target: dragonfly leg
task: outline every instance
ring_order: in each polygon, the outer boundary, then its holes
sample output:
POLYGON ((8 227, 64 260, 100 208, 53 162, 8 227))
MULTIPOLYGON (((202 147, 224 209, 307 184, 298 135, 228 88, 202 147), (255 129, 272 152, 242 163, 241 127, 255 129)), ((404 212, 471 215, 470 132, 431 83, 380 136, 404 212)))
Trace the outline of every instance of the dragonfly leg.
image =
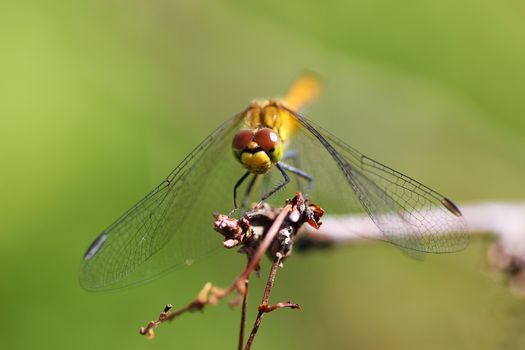
POLYGON ((246 171, 236 183, 234 187, 233 195, 234 203, 234 210, 232 211, 236 211, 238 209, 237 204, 237 190, 238 188, 245 180, 251 173, 250 171, 246 171))
MULTIPOLYGON (((305 193, 303 190, 301 181, 297 181, 297 185, 298 191, 303 193, 306 198, 313 187, 313 178, 309 174, 302 170, 302 168, 299 153, 294 150, 287 150, 280 161, 283 163, 289 159, 290 159, 292 167, 296 169, 286 169, 305 180, 308 181, 308 185, 305 193)), ((286 163, 286 165, 290 167, 290 164, 286 163)))
POLYGON ((293 150, 286 150, 281 160, 282 161, 289 159, 293 159, 297 162, 296 165, 299 166, 299 155, 297 151, 293 150))
POLYGON ((313 186, 313 178, 307 173, 299 168, 293 166, 289 164, 282 162, 277 163, 284 169, 306 180, 308 183, 307 189, 305 194, 303 195, 307 198, 313 186))
POLYGON ((263 176, 262 180, 262 184, 260 192, 261 194, 265 194, 269 192, 270 182, 270 177, 268 176, 263 176))
POLYGON ((281 166, 281 162, 279 162, 275 165, 277 168, 281 173, 284 179, 285 180, 270 191, 261 197, 261 202, 265 200, 274 194, 282 188, 289 183, 290 179, 284 168, 281 166))
POLYGON ((252 194, 255 183, 259 175, 255 174, 254 174, 247 187, 243 196, 243 198, 241 204, 241 216, 243 211, 244 212, 248 206, 250 197, 252 194))

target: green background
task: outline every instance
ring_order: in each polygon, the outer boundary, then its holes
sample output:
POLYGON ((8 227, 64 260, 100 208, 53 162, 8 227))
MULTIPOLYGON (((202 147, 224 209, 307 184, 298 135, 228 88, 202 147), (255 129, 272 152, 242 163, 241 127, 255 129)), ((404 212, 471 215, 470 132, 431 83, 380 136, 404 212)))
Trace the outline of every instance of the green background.
MULTIPOLYGON (((324 81, 323 97, 306 114, 367 154, 423 181, 459 202, 524 199, 525 148, 525 4, 517 0, 492 1, 280 1, 2 1, 0 10, 0 349, 136 349, 235 348, 240 312, 223 303, 200 314, 189 314, 159 329, 153 342, 137 335, 139 326, 156 317, 164 304, 185 305, 207 280, 226 286, 244 266, 243 257, 228 250, 143 286, 112 293, 89 293, 78 287, 77 274, 82 255, 96 234, 157 184, 202 139, 224 119, 243 109, 252 98, 279 96, 303 69, 319 72, 324 81)), ((488 241, 477 239, 461 254, 428 256, 425 262, 412 261, 394 247, 382 243, 294 255, 279 273, 272 301, 293 299, 304 307, 300 312, 284 310, 266 316, 255 343, 257 349, 516 349, 525 346, 525 302, 512 297, 506 285, 489 277, 484 263, 488 241)), ((252 281, 251 320, 264 286, 264 280, 252 281)))

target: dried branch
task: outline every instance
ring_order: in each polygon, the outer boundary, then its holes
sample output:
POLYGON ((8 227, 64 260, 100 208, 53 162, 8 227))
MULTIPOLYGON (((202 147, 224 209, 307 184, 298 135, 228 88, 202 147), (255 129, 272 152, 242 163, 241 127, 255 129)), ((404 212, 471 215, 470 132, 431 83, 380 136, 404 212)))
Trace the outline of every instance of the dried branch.
MULTIPOLYGON (((240 246, 240 251, 246 254, 248 258, 247 266, 228 288, 223 289, 208 283, 203 288, 195 299, 185 307, 172 311, 172 305, 167 305, 156 320, 152 321, 140 329, 140 333, 154 338, 154 329, 164 322, 170 321, 186 312, 202 311, 206 305, 213 305, 234 292, 238 292, 238 297, 229 303, 236 305, 242 301, 242 310, 238 347, 242 350, 245 328, 249 275, 254 271, 259 271, 259 264, 263 254, 268 254, 273 261, 265 292, 254 324, 245 348, 250 349, 261 323, 264 314, 281 308, 300 308, 298 304, 287 302, 281 302, 270 306, 268 302, 278 268, 290 253, 294 242, 311 247, 365 242, 364 238, 381 239, 382 234, 374 223, 366 215, 357 215, 341 217, 323 217, 323 227, 320 228, 320 219, 323 215, 322 209, 315 205, 307 205, 303 197, 299 194, 292 200, 287 202, 284 208, 273 209, 265 205, 246 213, 244 217, 238 220, 222 215, 216 215, 215 229, 225 237, 223 245, 229 249, 240 246)), ((488 251, 489 261, 496 271, 508 278, 509 285, 515 294, 525 297, 525 203, 492 203, 464 204, 461 209, 466 220, 469 234, 474 235, 493 233, 499 239, 488 251)))
MULTIPOLYGON (((459 206, 467 223, 466 231, 472 235, 494 233, 506 251, 510 254, 518 256, 525 256, 525 202, 509 203, 485 202, 487 203, 467 204, 459 206)), ((384 236, 367 215, 328 216, 323 217, 323 226, 315 231, 305 225, 300 232, 300 239, 307 239, 320 244, 343 244, 363 242, 367 239, 380 239, 384 236)))
POLYGON ((157 320, 150 321, 146 327, 140 327, 139 333, 146 336, 151 339, 155 338, 154 329, 164 322, 171 321, 182 314, 188 312, 202 311, 206 305, 214 305, 225 296, 225 291, 222 289, 215 286, 208 282, 201 290, 196 297, 197 298, 184 307, 171 312, 172 306, 171 304, 166 305, 164 309, 160 314, 157 320))
POLYGON ((242 350, 244 343, 244 338, 246 321, 247 309, 248 300, 249 286, 249 280, 246 280, 245 285, 245 292, 243 298, 241 316, 241 321, 239 333, 238 350, 242 350))
MULTIPOLYGON (((466 204, 459 206, 467 223, 466 229, 471 236, 493 234, 496 239, 495 243, 488 249, 487 256, 489 264, 496 276, 506 280, 513 294, 525 298, 525 202, 483 202, 481 203, 466 204)), ((355 215, 334 217, 328 216, 323 217, 323 226, 318 230, 313 230, 306 226, 301 229, 296 246, 307 248, 348 244, 358 244, 366 242, 373 242, 367 239, 382 239, 382 233, 367 215, 355 215)))
POLYGON ((271 306, 268 305, 269 298, 273 287, 278 267, 281 265, 283 257, 278 253, 273 260, 270 272, 266 286, 261 303, 258 309, 258 314, 255 321, 249 338, 246 345, 245 350, 250 350, 254 340, 256 334, 260 326, 264 314, 282 308, 300 309, 300 305, 295 303, 287 302, 281 302, 271 306))
MULTIPOLYGON (((240 251, 246 254, 249 258, 247 266, 228 288, 223 289, 207 283, 199 293, 197 298, 181 309, 171 311, 172 305, 167 305, 156 320, 149 322, 147 326, 140 328, 140 334, 154 338, 154 329, 164 322, 169 321, 186 312, 202 311, 206 305, 213 305, 222 299, 229 296, 236 290, 241 298, 234 300, 233 304, 237 304, 242 297, 243 303, 243 314, 241 318, 240 340, 241 348, 244 334, 245 310, 247 300, 248 282, 251 272, 259 270, 259 264, 262 257, 266 252, 273 260, 278 259, 278 263, 275 268, 279 267, 287 256, 291 253, 295 235, 303 224, 307 223, 313 227, 320 227, 320 218, 324 213, 322 209, 316 205, 307 203, 299 192, 292 200, 288 201, 284 208, 273 209, 266 205, 248 212, 241 219, 237 220, 224 215, 216 214, 215 230, 222 234, 225 238, 223 245, 229 249, 241 245, 240 251)), ((280 307, 298 308, 298 305, 289 303, 281 303, 266 309, 268 298, 276 271, 272 270, 271 277, 272 281, 266 297, 261 305, 260 312, 268 312, 280 307)))

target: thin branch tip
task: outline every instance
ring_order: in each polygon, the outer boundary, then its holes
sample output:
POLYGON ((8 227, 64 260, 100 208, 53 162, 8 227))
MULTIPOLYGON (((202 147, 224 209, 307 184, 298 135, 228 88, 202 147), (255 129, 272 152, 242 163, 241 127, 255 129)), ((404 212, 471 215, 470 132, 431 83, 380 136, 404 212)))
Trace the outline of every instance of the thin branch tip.
POLYGON ((317 205, 308 203, 301 193, 297 193, 293 199, 286 201, 285 207, 275 209, 264 203, 253 208, 238 219, 226 215, 214 213, 214 229, 224 237, 223 247, 229 249, 240 246, 239 251, 247 256, 247 266, 238 276, 228 288, 220 288, 209 282, 204 285, 194 300, 185 307, 173 311, 171 304, 167 304, 156 320, 150 321, 146 327, 141 327, 139 332, 152 340, 155 336, 154 331, 162 322, 170 321, 186 312, 204 311, 206 305, 214 305, 236 291, 238 295, 229 302, 230 306, 234 307, 242 303, 241 325, 239 335, 239 349, 241 349, 244 341, 244 329, 248 296, 249 279, 252 272, 260 273, 260 260, 266 254, 273 260, 269 278, 259 312, 245 349, 249 349, 262 319, 262 315, 280 308, 300 309, 299 304, 286 302, 268 306, 269 295, 273 286, 277 269, 283 266, 283 262, 291 253, 297 232, 305 223, 313 228, 318 228, 321 224, 320 220, 325 212, 317 205))

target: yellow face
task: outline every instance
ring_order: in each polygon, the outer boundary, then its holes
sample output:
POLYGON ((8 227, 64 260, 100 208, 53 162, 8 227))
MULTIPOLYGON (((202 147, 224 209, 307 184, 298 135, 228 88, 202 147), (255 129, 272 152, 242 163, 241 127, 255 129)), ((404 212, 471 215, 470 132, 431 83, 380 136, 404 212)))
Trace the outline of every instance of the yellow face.
POLYGON ((283 145, 279 136, 275 131, 267 127, 263 127, 256 129, 242 129, 234 137, 232 144, 233 153, 236 158, 246 169, 255 174, 264 174, 276 163, 282 158, 284 150, 283 145))

